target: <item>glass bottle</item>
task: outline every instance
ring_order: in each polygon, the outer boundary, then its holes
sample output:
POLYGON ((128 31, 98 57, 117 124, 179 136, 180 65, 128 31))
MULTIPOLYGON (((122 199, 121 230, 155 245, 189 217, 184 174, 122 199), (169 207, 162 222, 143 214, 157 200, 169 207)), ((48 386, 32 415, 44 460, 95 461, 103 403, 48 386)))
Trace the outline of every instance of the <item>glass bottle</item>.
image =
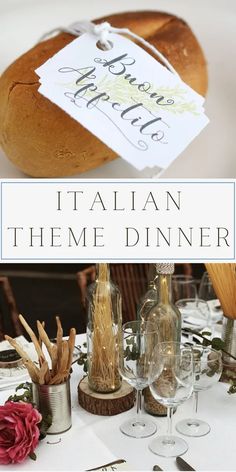
MULTIPOLYGON (((181 316, 180 312, 172 302, 172 296, 171 277, 174 272, 174 264, 168 263, 160 263, 156 265, 156 272, 157 276, 156 281, 157 303, 151 308, 148 314, 148 321, 152 321, 157 325, 159 334, 159 342, 171 341, 180 342, 181 338, 181 316)), ((144 393, 144 406, 146 411, 151 414, 158 416, 165 416, 167 412, 166 408, 157 402, 153 397, 149 388, 147 388, 144 393)))
POLYGON ((143 296, 139 302, 137 309, 137 319, 140 320, 147 321, 149 312, 152 307, 157 303, 157 280, 158 276, 156 273, 155 265, 151 263, 149 270, 149 277, 148 289, 144 296, 143 296))
POLYGON ((120 388, 121 384, 121 378, 119 374, 119 340, 121 329, 122 320, 121 299, 121 295, 119 290, 110 279, 110 274, 109 265, 105 263, 96 264, 96 280, 88 287, 87 296, 87 310, 88 314, 87 333, 88 374, 88 382, 91 389, 97 392, 104 393, 114 392, 120 388))
POLYGON ((156 271, 158 276, 157 281, 157 285, 156 289, 158 294, 158 299, 156 305, 151 308, 148 315, 148 320, 153 322, 157 324, 159 332, 159 342, 173 341, 174 342, 180 342, 181 338, 181 314, 177 307, 172 303, 172 296, 171 277, 174 272, 174 264, 168 263, 160 263, 156 265, 156 271))

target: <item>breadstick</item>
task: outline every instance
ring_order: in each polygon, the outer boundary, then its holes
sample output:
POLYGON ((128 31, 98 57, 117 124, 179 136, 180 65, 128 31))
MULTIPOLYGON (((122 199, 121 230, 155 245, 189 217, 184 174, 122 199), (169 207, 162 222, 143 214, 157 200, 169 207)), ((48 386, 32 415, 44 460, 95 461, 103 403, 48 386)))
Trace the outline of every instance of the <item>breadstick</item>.
POLYGON ((51 374, 47 360, 46 362, 47 370, 45 367, 45 374, 44 378, 45 382, 43 383, 48 384, 51 379, 51 374))
MULTIPOLYGON (((39 343, 39 344, 42 350, 42 340, 40 336, 39 337, 39 341, 38 339, 39 343)), ((45 323, 43 320, 42 325, 44 329, 45 327, 45 323)))
POLYGON ((55 343, 52 347, 51 353, 52 355, 52 376, 54 376, 55 375, 57 371, 58 359, 58 351, 57 346, 55 343))
POLYGON ((57 351, 58 361, 57 369, 60 370, 60 365, 62 353, 62 345, 63 331, 61 323, 59 316, 56 316, 57 330, 57 351))
POLYGON ((51 379, 51 375, 49 367, 48 370, 45 375, 45 384, 49 384, 51 379))
POLYGON ((46 360, 42 365, 40 369, 39 376, 39 384, 42 385, 46 383, 46 381, 45 377, 47 373, 49 370, 48 364, 46 360))
POLYGON ((7 335, 5 335, 5 338, 12 346, 22 358, 23 359, 27 359, 25 360, 31 361, 30 357, 28 355, 24 350, 17 342, 16 340, 7 335))
POLYGON ((64 375, 67 369, 69 353, 69 349, 68 342, 66 341, 62 341, 62 354, 60 366, 60 371, 57 372, 61 374, 63 373, 64 375))
POLYGON ((69 338, 68 340, 69 354, 67 366, 68 374, 69 374, 73 358, 73 352, 75 344, 76 332, 75 328, 71 328, 69 338))
POLYGON ((60 372, 62 373, 57 373, 49 382, 50 385, 57 384, 59 384, 65 381, 66 379, 66 372, 60 372))
POLYGON ((59 316, 56 317, 57 327, 57 340, 56 344, 52 344, 44 328, 45 324, 44 322, 37 321, 38 335, 38 339, 22 315, 18 315, 22 324, 29 335, 38 355, 40 368, 38 368, 21 346, 17 342, 16 340, 6 335, 5 337, 22 358, 24 364, 28 371, 32 381, 41 385, 48 384, 59 384, 67 380, 69 375, 73 357, 73 353, 75 342, 76 332, 75 328, 71 328, 68 340, 63 340, 63 330, 59 316), (44 343, 49 354, 52 366, 50 372, 49 367, 42 349, 42 344, 44 343))
POLYGON ((40 375, 40 371, 36 365, 30 360, 22 358, 24 364, 27 369, 32 381, 35 383, 39 383, 40 375))
POLYGON ((21 323, 29 335, 33 343, 37 353, 38 354, 39 362, 40 366, 42 364, 42 360, 45 360, 45 357, 41 348, 38 340, 35 334, 26 321, 22 315, 20 313, 19 318, 21 322, 21 323))
POLYGON ((53 360, 52 348, 52 344, 47 334, 39 320, 37 320, 37 326, 40 337, 45 345, 47 349, 50 356, 51 360, 53 360))
POLYGON ((33 362, 28 355, 20 345, 14 339, 7 335, 5 335, 5 338, 12 346, 18 353, 21 357, 25 366, 27 369, 31 378, 34 382, 38 382, 39 374, 39 370, 35 364, 33 362))

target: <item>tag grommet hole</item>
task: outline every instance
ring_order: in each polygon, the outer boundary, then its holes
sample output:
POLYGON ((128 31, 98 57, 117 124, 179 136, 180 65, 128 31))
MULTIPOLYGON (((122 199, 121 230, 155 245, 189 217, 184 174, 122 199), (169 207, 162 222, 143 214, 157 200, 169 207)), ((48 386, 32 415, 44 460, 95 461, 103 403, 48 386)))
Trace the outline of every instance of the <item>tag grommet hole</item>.
POLYGON ((108 43, 110 47, 109 48, 104 44, 100 42, 102 41, 98 41, 96 44, 97 48, 103 51, 107 51, 113 48, 113 43, 110 41, 108 41, 108 43))

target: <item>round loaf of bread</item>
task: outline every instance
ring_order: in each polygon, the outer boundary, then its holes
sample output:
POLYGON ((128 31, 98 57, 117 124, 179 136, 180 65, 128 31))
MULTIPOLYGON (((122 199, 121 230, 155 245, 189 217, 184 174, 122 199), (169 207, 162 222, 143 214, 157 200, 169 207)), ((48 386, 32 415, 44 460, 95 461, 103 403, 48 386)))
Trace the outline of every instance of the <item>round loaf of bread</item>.
MULTIPOLYGON (((6 155, 17 167, 30 176, 37 177, 64 177, 84 172, 97 167, 118 157, 114 152, 61 109, 38 92, 39 82, 38 77, 34 71, 56 53, 75 38, 71 34, 63 33, 40 43, 16 60, 3 74, 0 79, 0 143, 6 155)), ((206 62, 201 48, 190 28, 184 21, 172 15, 160 12, 146 11, 122 13, 102 18, 94 22, 108 21, 112 26, 128 28, 155 46, 170 62, 185 82, 202 95, 206 94, 207 86, 207 77, 206 62)))

